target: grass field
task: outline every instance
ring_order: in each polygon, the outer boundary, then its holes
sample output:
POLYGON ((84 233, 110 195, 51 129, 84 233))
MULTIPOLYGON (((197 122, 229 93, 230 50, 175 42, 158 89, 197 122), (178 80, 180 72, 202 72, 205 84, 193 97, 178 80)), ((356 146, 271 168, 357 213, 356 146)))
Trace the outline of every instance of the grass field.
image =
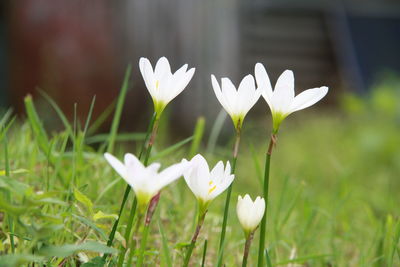
MULTIPOLYGON (((348 95, 341 100, 339 108, 321 111, 316 108, 294 114, 285 121, 280 131, 271 164, 270 208, 267 223, 267 245, 272 266, 400 266, 400 208, 400 112, 398 102, 399 94, 382 84, 365 99, 348 95)), ((123 236, 129 211, 124 212, 112 250, 104 246, 119 208, 126 185, 104 160, 103 153, 108 149, 120 157, 126 152, 137 153, 144 137, 142 133, 117 135, 117 123, 109 135, 95 135, 96 126, 102 121, 90 121, 81 128, 62 117, 66 130, 54 132, 46 132, 29 97, 25 101, 27 108, 27 119, 16 118, 9 112, 2 116, 0 142, 0 266, 99 266, 101 253, 118 251, 124 242, 123 236), (92 258, 92 263, 82 264, 92 258), (131 141, 118 142, 121 138, 131 141)), ((146 255, 147 266, 181 266, 185 247, 190 239, 195 225, 196 204, 194 196, 186 186, 185 181, 181 179, 162 191, 161 200, 153 220, 146 255)), ((239 156, 228 225, 227 241, 225 245, 225 266, 240 266, 245 240, 236 216, 235 208, 238 194, 262 195, 261 182, 264 158, 270 131, 270 121, 262 118, 257 121, 246 121, 239 156)), ((150 159, 159 161, 166 166, 199 151, 213 164, 220 160, 230 159, 233 136, 226 146, 206 149, 208 135, 201 139, 200 146, 196 146, 202 135, 198 134, 175 145, 166 142, 175 138, 161 138, 156 144, 150 159)), ((200 266, 206 239, 205 266, 214 266, 216 262, 224 199, 223 194, 212 202, 192 258, 192 266, 200 266)), ((258 246, 258 231, 250 253, 249 266, 255 266, 258 246)), ((107 263, 112 267, 117 258, 116 252, 107 263)), ((160 131, 159 137, 172 134, 160 131)), ((129 209, 132 199, 131 195, 127 204, 129 209)))

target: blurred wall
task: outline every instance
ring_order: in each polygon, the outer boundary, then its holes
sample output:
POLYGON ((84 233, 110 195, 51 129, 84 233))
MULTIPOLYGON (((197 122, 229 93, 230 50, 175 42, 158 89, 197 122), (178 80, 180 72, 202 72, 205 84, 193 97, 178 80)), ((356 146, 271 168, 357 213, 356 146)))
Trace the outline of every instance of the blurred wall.
MULTIPOLYGON (((23 111, 22 100, 27 93, 37 94, 36 88, 40 88, 52 96, 65 112, 72 118, 74 102, 78 103, 78 115, 85 116, 93 95, 98 95, 94 116, 101 113, 117 96, 127 64, 132 63, 132 85, 123 115, 123 129, 143 130, 152 110, 151 99, 146 90, 138 68, 138 61, 141 56, 148 57, 153 64, 162 56, 169 58, 173 71, 186 63, 196 68, 195 76, 187 88, 169 107, 176 130, 190 131, 198 115, 205 115, 209 119, 208 128, 221 108, 214 96, 210 81, 210 73, 219 77, 230 77, 236 86, 246 74, 254 72, 254 63, 261 62, 267 66, 273 84, 285 69, 292 69, 295 73, 297 92, 313 87, 326 85, 331 88, 328 97, 319 106, 333 101, 339 92, 346 90, 363 91, 374 81, 374 75, 387 67, 394 71, 400 71, 397 64, 390 65, 386 61, 400 62, 397 50, 400 9, 398 1, 354 0, 337 1, 317 0, 298 1, 294 0, 159 0, 147 1, 139 0, 95 1, 67 0, 54 1, 38 0, 8 1, 6 6, 8 55, 8 94, 11 98, 11 102, 19 111, 23 111), (382 30, 388 28, 385 23, 379 24, 389 18, 393 21, 390 32, 382 30), (371 29, 376 29, 375 35, 371 37, 371 29), (368 41, 370 37, 375 38, 372 43, 368 41), (370 49, 375 49, 373 58, 370 49), (384 52, 386 57, 378 56, 384 52), (389 47, 385 41, 391 42, 389 47)), ((258 105, 258 114, 265 114, 267 107, 263 103, 258 105)))

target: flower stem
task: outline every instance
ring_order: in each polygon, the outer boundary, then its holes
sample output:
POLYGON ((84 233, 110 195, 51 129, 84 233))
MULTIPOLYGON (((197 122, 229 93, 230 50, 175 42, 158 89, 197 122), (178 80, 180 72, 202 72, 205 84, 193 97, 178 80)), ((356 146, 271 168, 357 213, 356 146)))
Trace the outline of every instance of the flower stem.
MULTIPOLYGON (((218 261, 217 265, 218 267, 222 266, 223 250, 226 231, 228 215, 229 211, 230 202, 233 183, 228 187, 225 203, 223 220, 220 238, 218 257, 218 261)), ((232 174, 234 174, 236 165, 239 147, 240 141, 241 131, 239 127, 236 133, 235 143, 233 151, 232 168, 232 174)))
POLYGON ((160 198, 160 192, 152 198, 149 205, 146 216, 144 228, 142 233, 142 237, 140 247, 138 259, 137 264, 136 266, 141 267, 143 264, 144 256, 145 248, 146 250, 147 238, 148 236, 150 223, 160 198))
POLYGON ((246 267, 247 265, 247 261, 249 253, 252 240, 254 236, 254 231, 250 233, 246 238, 245 248, 244 251, 242 263, 242 267, 246 267))
POLYGON ((268 199, 269 184, 270 162, 273 148, 276 143, 276 133, 273 133, 270 140, 268 150, 266 155, 265 168, 264 175, 263 196, 266 202, 265 211, 262 221, 261 221, 259 245, 258 260, 258 267, 263 267, 264 253, 265 244, 266 226, 267 215, 268 205, 269 204, 268 199))
POLYGON ((133 201, 133 202, 129 219, 128 218, 128 223, 126 231, 124 237, 126 243, 125 247, 122 246, 119 254, 117 266, 120 267, 124 264, 123 263, 125 257, 126 251, 129 246, 130 240, 130 235, 133 224, 133 220, 135 216, 136 212, 137 202, 137 198, 135 197, 133 201))
MULTIPOLYGON (((131 189, 130 185, 127 185, 124 194, 122 202, 120 206, 120 207, 117 220, 114 223, 107 242, 107 246, 111 246, 113 242, 115 235, 124 207, 130 193, 131 189)), ((147 140, 149 139, 150 133, 153 135, 154 129, 154 125, 157 117, 157 113, 154 113, 150 121, 146 134, 145 141, 142 146, 141 151, 139 155, 139 160, 140 160, 143 154, 145 149, 149 149, 149 146, 147 140)), ((102 259, 106 259, 106 257, 110 254, 104 254, 102 259)), ((133 200, 136 201, 136 198, 133 200)))
POLYGON ((196 242, 202 226, 204 222, 205 216, 207 212, 206 210, 203 214, 199 215, 197 226, 193 236, 189 247, 185 257, 183 267, 187 267, 189 263, 190 259, 192 253, 196 242))

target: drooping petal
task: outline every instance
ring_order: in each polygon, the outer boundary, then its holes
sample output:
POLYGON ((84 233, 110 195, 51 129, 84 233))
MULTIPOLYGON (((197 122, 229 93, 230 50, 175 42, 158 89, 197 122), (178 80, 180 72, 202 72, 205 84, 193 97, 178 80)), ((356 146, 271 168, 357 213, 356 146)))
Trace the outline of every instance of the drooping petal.
POLYGON ((293 72, 289 70, 285 70, 280 76, 277 81, 274 92, 273 90, 272 103, 271 101, 273 112, 280 112, 286 114, 290 112, 290 107, 294 98, 294 77, 293 72))
POLYGON ((127 178, 127 170, 124 164, 119 160, 115 157, 109 153, 105 153, 104 156, 108 162, 120 176, 126 180, 127 178))
POLYGON ((304 109, 314 104, 320 100, 326 95, 328 91, 328 87, 324 86, 323 87, 310 89, 304 91, 295 97, 295 98, 290 108, 291 112, 294 112, 299 110, 304 109))
POLYGON ((268 75, 265 68, 262 63, 257 63, 255 66, 255 76, 258 88, 261 90, 262 94, 269 106, 271 106, 272 96, 273 95, 272 86, 268 75))

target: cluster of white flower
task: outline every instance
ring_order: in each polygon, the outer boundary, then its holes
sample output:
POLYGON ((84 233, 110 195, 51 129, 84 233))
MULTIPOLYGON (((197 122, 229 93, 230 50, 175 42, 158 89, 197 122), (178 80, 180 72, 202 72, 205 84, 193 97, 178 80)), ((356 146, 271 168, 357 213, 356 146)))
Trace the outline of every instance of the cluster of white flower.
MULTIPOLYGON (((126 154, 123 163, 110 154, 106 153, 105 157, 109 163, 133 189, 139 204, 139 209, 144 210, 149 204, 152 198, 156 196, 162 188, 183 176, 188 186, 198 200, 200 217, 204 216, 212 200, 226 190, 234 180, 235 176, 231 171, 231 166, 228 161, 225 165, 220 160, 211 171, 205 158, 199 154, 195 156, 189 161, 185 159, 159 172, 160 163, 153 163, 148 166, 143 165, 138 158, 131 154, 126 154)), ((250 74, 243 78, 237 90, 229 78, 223 77, 220 85, 214 75, 211 75, 211 83, 217 99, 230 116, 236 129, 240 132, 245 116, 262 95, 272 112, 273 127, 273 135, 278 132, 280 124, 289 114, 308 107, 316 103, 326 95, 329 89, 325 86, 306 90, 295 97, 294 88, 294 76, 292 71, 288 70, 284 71, 278 79, 274 91, 264 66, 259 62, 255 66, 255 78, 250 74)), ((160 116, 167 104, 185 89, 195 72, 194 68, 188 69, 187 63, 172 74, 167 58, 163 57, 158 60, 154 70, 148 58, 140 58, 139 67, 146 86, 153 100, 156 117, 160 116)), ((258 226, 263 217, 266 204, 264 198, 258 197, 253 201, 247 193, 244 197, 239 196, 237 204, 237 215, 247 237, 253 233, 258 226)))

